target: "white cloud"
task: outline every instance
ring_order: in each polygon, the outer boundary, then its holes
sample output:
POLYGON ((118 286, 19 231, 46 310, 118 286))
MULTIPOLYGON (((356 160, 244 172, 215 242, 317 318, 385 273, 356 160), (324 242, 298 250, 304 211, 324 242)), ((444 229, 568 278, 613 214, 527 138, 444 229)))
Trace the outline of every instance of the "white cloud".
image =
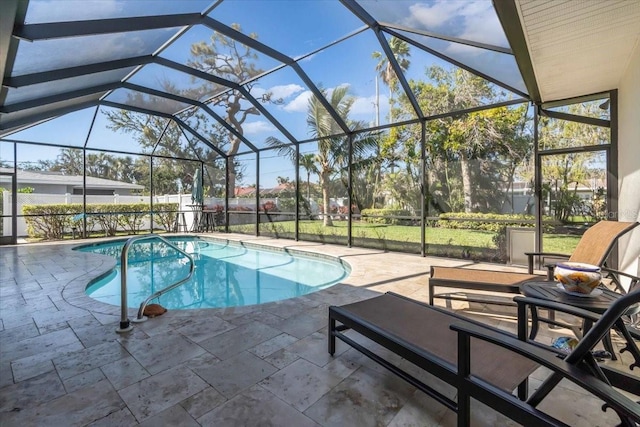
MULTIPOLYGON (((308 90, 301 93, 293 100, 289 103, 285 105, 283 109, 288 112, 307 112, 309 104, 309 100, 313 97, 313 93, 308 90)), ((330 99, 331 95, 336 88, 327 88, 326 91, 326 98, 330 99)), ((337 86, 339 87, 346 86, 350 86, 346 82, 337 86)))
POLYGON ((150 47, 144 40, 131 34, 115 33, 96 36, 92 36, 73 38, 45 40, 41 42, 25 45, 25 51, 29 53, 29 61, 21 60, 19 56, 14 67, 14 72, 21 74, 39 71, 40 68, 61 68, 103 61, 107 58, 112 58, 117 55, 117 58, 140 55, 150 47), (57 54, 51 57, 50 53, 53 45, 57 54), (98 37, 100 41, 100 49, 95 48, 98 37))
POLYGON ((446 25, 447 21, 456 14, 456 10, 460 7, 460 3, 453 1, 438 1, 429 6, 422 4, 416 4, 409 7, 410 14, 409 23, 412 24, 419 23, 427 29, 431 31, 446 25))
MULTIPOLYGON (((351 84, 349 83, 341 83, 335 87, 326 89, 326 98, 329 99, 330 99, 335 89, 340 88, 347 88, 347 91, 351 84)), ((350 92, 349 95, 351 95, 350 92)))
POLYGON ((271 93, 271 99, 275 101, 276 100, 280 100, 286 101, 292 96, 305 90, 304 88, 296 84, 288 84, 286 85, 282 85, 274 86, 268 89, 266 89, 256 86, 253 87, 250 92, 256 99, 261 99, 267 93, 271 93))
POLYGON ((264 121, 256 121, 254 122, 244 123, 243 126, 244 133, 247 135, 252 135, 259 134, 263 132, 272 131, 276 129, 270 122, 264 121))
POLYGON ((502 46, 507 44, 501 25, 493 8, 489 3, 472 2, 460 11, 465 17, 465 29, 460 35, 461 38, 502 46))
POLYGON ((298 62, 306 62, 310 61, 319 53, 325 52, 322 50, 318 52, 316 52, 313 54, 305 57, 301 59, 298 58, 300 57, 293 58, 298 62))
MULTIPOLYGON (((351 113, 355 115, 365 115, 371 117, 375 119, 376 109, 376 97, 377 96, 373 95, 368 97, 356 97, 351 109, 351 113)), ((384 118, 384 116, 388 110, 388 96, 380 94, 379 98, 380 108, 380 114, 381 122, 384 118)))
POLYGON ((464 58, 475 57, 488 52, 484 49, 480 49, 475 47, 458 43, 447 43, 446 47, 443 51, 444 54, 450 55, 459 60, 463 60, 464 58))
MULTIPOLYGON (((350 111, 351 115, 358 119, 363 119, 375 123, 376 110, 375 105, 376 99, 375 95, 367 97, 356 97, 350 111)), ((309 101, 313 95, 311 91, 306 91, 301 93, 292 101, 288 104, 284 106, 284 110, 290 112, 299 112, 306 113, 308 109, 309 101)), ((384 123, 389 111, 388 96, 383 94, 379 94, 380 112, 380 123, 384 123)), ((330 98, 335 88, 327 88, 327 98, 330 98)), ((342 84, 337 87, 348 86, 348 84, 342 84)))
POLYGON ((281 85, 272 87, 267 91, 271 92, 274 99, 286 99, 293 95, 306 90, 302 86, 295 84, 288 84, 286 85, 281 85))
POLYGON ((290 102, 283 107, 284 110, 288 112, 306 112, 308 108, 310 98, 312 97, 312 91, 304 91, 297 96, 290 102))
POLYGON ((467 1, 439 0, 430 5, 418 4, 408 7, 411 14, 407 21, 407 25, 418 26, 430 31, 439 32, 443 34, 485 43, 503 46, 507 45, 501 26, 491 3, 487 1, 467 1))

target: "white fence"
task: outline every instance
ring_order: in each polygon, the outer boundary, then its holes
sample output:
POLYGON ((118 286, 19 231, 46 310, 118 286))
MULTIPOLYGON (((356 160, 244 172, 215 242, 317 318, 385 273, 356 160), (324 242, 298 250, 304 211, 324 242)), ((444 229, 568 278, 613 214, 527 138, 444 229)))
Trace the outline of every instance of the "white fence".
MULTIPOLYGON (((59 194, 29 193, 18 193, 16 199, 18 216, 17 221, 17 236, 27 236, 27 225, 25 219, 22 215, 23 206, 27 205, 50 204, 83 204, 83 195, 59 194)), ((124 195, 88 195, 86 198, 88 204, 117 204, 140 203, 150 203, 150 196, 133 196, 129 195, 125 196, 124 195)), ((154 197, 154 203, 179 203, 180 211, 184 211, 186 222, 190 230, 193 220, 193 215, 191 205, 191 194, 179 194, 177 195, 167 195, 154 197)), ((5 191, 3 193, 2 211, 3 213, 3 235, 11 235, 11 216, 13 200, 11 192, 5 191)), ((149 220, 146 220, 143 225, 143 229, 149 229, 150 225, 149 220)), ((212 198, 211 203, 217 202, 212 198)))
MULTIPOLYGON (((44 205, 82 203, 83 199, 81 194, 18 193, 16 199, 18 216, 16 235, 22 237, 27 235, 27 224, 22 214, 22 208, 26 205, 44 205)), ((154 196, 153 203, 178 203, 179 211, 184 214, 187 230, 192 230, 194 218, 191 194, 168 194, 160 196, 154 196)), ((111 196, 87 196, 87 204, 98 204, 151 203, 151 196, 123 196, 115 194, 111 196)), ((11 206, 14 200, 9 191, 3 191, 2 204, 3 225, 2 234, 6 236, 11 235, 11 206)), ((257 210, 255 198, 240 198, 236 197, 229 199, 229 210, 239 207, 248 208, 253 211, 257 210)), ((224 198, 206 197, 204 201, 204 206, 224 206, 224 198)), ((279 198, 260 198, 260 204, 272 202, 279 208, 279 198)), ((143 230, 150 230, 150 220, 146 219, 142 226, 143 230)), ((314 203, 314 211, 318 210, 314 203)))
MULTIPOLYGON (((56 204, 83 204, 83 195, 32 193, 18 193, 16 198, 18 215, 17 222, 17 231, 16 235, 21 237, 27 235, 27 225, 22 213, 23 205, 56 204)), ((178 203, 180 212, 184 213, 187 231, 192 229, 194 218, 191 194, 175 194, 171 195, 154 196, 154 203, 178 203)), ((86 195, 87 204, 117 204, 140 203, 150 203, 150 196, 116 195, 86 195)), ((11 235, 11 216, 13 200, 11 192, 4 190, 2 206, 3 220, 2 234, 6 236, 11 235)), ((230 209, 241 206, 252 210, 256 210, 255 198, 230 198, 229 203, 230 209)), ((204 206, 224 205, 224 198, 205 198, 204 206)), ((278 198, 260 199, 260 203, 273 202, 278 206, 278 198)), ((148 230, 150 226, 149 220, 144 221, 142 228, 148 230)))

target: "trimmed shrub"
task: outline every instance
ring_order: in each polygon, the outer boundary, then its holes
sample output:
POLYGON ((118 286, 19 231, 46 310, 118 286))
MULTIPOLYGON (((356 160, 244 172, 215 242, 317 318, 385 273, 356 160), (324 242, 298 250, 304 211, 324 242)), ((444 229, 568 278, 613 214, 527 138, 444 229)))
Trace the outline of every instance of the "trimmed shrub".
MULTIPOLYGON (((494 233, 492 240, 496 247, 496 261, 505 261, 507 258, 507 227, 531 228, 535 227, 535 215, 510 214, 474 213, 454 212, 441 214, 436 226, 438 227, 452 229, 464 229, 488 231, 494 233), (524 220, 530 222, 519 222, 524 220)), ((544 225, 544 231, 548 232, 553 229, 553 225, 544 225)), ((553 221, 551 217, 545 216, 543 220, 549 222, 553 221)))
POLYGON ((503 231, 507 227, 535 227, 534 222, 535 218, 533 215, 509 214, 477 213, 454 212, 440 214, 439 219, 436 224, 436 227, 452 229, 464 229, 479 230, 495 232, 503 231), (531 221, 530 223, 521 223, 522 220, 531 221))
POLYGON ((361 212, 361 218, 364 222, 376 224, 405 225, 409 225, 412 221, 408 219, 392 218, 398 216, 406 217, 411 215, 409 211, 401 209, 363 209, 361 212))
MULTIPOLYGON (((37 237, 49 240, 62 239, 66 233, 73 227, 81 228, 83 221, 83 204, 67 204, 25 205, 22 210, 27 226, 27 232, 30 237, 37 237)), ((87 231, 93 230, 97 225, 107 236, 114 236, 119 229, 123 229, 134 234, 140 231, 143 223, 150 213, 150 206, 144 203, 133 203, 131 204, 87 204, 87 231)), ((178 203, 159 203, 154 205, 154 219, 161 224, 167 231, 172 228, 178 203)))
POLYGON ((175 221, 175 216, 178 210, 178 203, 154 203, 153 207, 154 211, 154 222, 162 225, 165 231, 172 231, 175 221))
POLYGON ((27 232, 30 237, 39 237, 50 240, 62 239, 66 230, 72 226, 72 218, 82 212, 82 204, 49 204, 47 205, 24 205, 22 209, 22 214, 25 215, 25 219, 27 226, 27 232))

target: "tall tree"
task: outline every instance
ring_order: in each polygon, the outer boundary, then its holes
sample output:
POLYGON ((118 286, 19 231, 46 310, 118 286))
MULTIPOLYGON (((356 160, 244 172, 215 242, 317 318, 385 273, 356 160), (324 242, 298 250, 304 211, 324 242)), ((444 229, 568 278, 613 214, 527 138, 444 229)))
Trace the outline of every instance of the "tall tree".
MULTIPOLYGON (((256 65, 258 57, 253 49, 215 31, 209 41, 196 43, 191 46, 191 58, 187 64, 197 69, 232 82, 246 82, 259 75, 264 71, 256 65)), ((250 115, 260 115, 259 111, 245 99, 241 92, 234 88, 227 90, 210 83, 208 90, 204 90, 205 93, 221 93, 216 95, 212 102, 215 105, 222 105, 225 109, 224 119, 240 136, 244 135, 244 123, 250 115)), ((225 131, 229 141, 226 151, 227 156, 236 156, 242 141, 240 137, 225 131)), ((229 179, 229 194, 234 195, 237 173, 234 162, 230 168, 228 175, 229 179)), ((271 94, 267 93, 264 97, 265 102, 272 102, 271 94)), ((241 27, 237 24, 232 24, 232 28, 241 33, 241 27)), ((243 86, 250 92, 253 84, 249 83, 243 86)), ((257 39, 257 34, 251 33, 249 37, 257 39)))
POLYGON ((62 148, 56 159, 55 166, 50 169, 52 170, 61 172, 65 175, 83 175, 84 164, 83 155, 83 151, 79 149, 62 148))
MULTIPOLYGON (((398 78, 391 64, 384 52, 374 51, 372 57, 379 60, 378 64, 376 66, 376 71, 378 71, 382 81, 389 89, 389 100, 391 105, 398 88, 398 78)), ((391 37, 389 41, 389 46, 401 70, 406 71, 410 65, 410 49, 408 43, 396 37, 391 37)))
MULTIPOLYGON (((384 52, 374 51, 371 56, 378 61, 375 70, 378 72, 381 80, 389 88, 389 122, 394 123, 394 112, 397 98, 399 81, 390 61, 384 52)), ((397 147, 398 141, 397 136, 392 129, 381 141, 381 146, 378 150, 377 155, 388 160, 388 164, 392 173, 400 159, 397 153, 397 147)), ((403 72, 409 69, 411 52, 408 43, 396 37, 389 38, 389 46, 394 55, 396 61, 403 72)), ((380 183, 382 169, 384 166, 380 161, 373 165, 374 171, 374 188, 373 203, 375 200, 379 181, 380 183)), ((379 104, 379 98, 375 101, 379 104)))
MULTIPOLYGON (((426 163, 423 171, 428 175, 430 204, 437 210, 498 211, 505 202, 505 188, 511 187, 518 166, 529 157, 533 148, 526 106, 495 108, 441 119, 431 120, 426 123, 426 163)), ((466 109, 496 102, 501 99, 494 86, 485 80, 461 69, 446 69, 434 66, 427 69, 424 80, 410 82, 419 104, 427 116, 466 109)), ((413 125, 400 129, 398 134, 402 144, 404 158, 413 159, 411 173, 419 177, 421 164, 418 156, 421 126, 413 125)), ((398 113, 402 119, 412 117, 412 107, 406 97, 400 96, 398 113)))
MULTIPOLYGON (((313 96, 309 101, 307 117, 307 123, 312 137, 318 140, 318 151, 316 155, 317 168, 322 191, 324 216, 323 224, 328 227, 333 225, 330 214, 330 186, 332 174, 337 174, 345 183, 348 166, 348 143, 347 138, 333 136, 342 132, 317 97, 313 96)), ((347 86, 339 86, 332 91, 329 98, 330 105, 338 112, 339 116, 345 118, 352 130, 360 130, 366 126, 363 122, 352 121, 348 119, 352 105, 355 99, 349 95, 349 90, 347 86)), ((352 141, 352 160, 362 167, 368 165, 364 161, 358 162, 362 155, 377 144, 376 138, 370 133, 356 133, 352 141)), ((324 96, 328 91, 322 90, 324 96)))
MULTIPOLYGON (((207 114, 189 109, 180 114, 181 119, 187 121, 189 125, 207 139, 209 143, 216 146, 230 156, 237 154, 241 144, 240 136, 244 135, 244 125, 249 115, 260 115, 259 111, 244 98, 241 92, 234 87, 230 88, 209 82, 183 89, 174 82, 165 79, 160 82, 163 91, 193 99, 204 100, 212 106, 219 106, 224 110, 223 119, 236 131, 237 135, 232 134, 207 114)), ((158 144, 158 140, 163 133, 166 123, 165 119, 125 110, 107 112, 111 130, 131 133, 147 153, 159 154, 171 157, 199 159, 209 166, 218 165, 220 173, 209 177, 213 183, 220 183, 225 162, 211 149, 195 138, 185 138, 179 126, 170 126, 158 144)), ((234 83, 249 81, 259 75, 264 71, 256 65, 258 58, 253 49, 215 31, 209 40, 194 43, 190 48, 188 66, 234 83)), ((162 111, 178 112, 185 107, 175 101, 134 93, 129 96, 128 103, 162 111)), ((165 162, 166 172, 186 188, 191 182, 193 171, 186 170, 177 163, 171 166, 165 162)), ((236 180, 240 178, 241 172, 236 161, 232 161, 229 170, 229 191, 232 196, 235 191, 236 180)), ((262 99, 266 102, 278 102, 271 99, 271 94, 267 93, 262 99)), ((233 30, 242 31, 239 25, 233 24, 233 30)), ((244 85, 247 90, 251 90, 252 82, 244 85)), ((256 39, 257 34, 249 34, 249 37, 256 39)), ((211 173, 211 169, 205 168, 205 174, 211 173)))
MULTIPOLYGON (((606 187, 604 159, 600 158, 603 153, 595 151, 552 155, 547 155, 542 158, 542 175, 544 191, 553 205, 547 207, 557 220, 564 222, 568 221, 572 215, 582 215, 592 209, 588 205, 592 201, 586 201, 580 198, 578 191, 580 187, 590 188, 596 196, 599 186, 606 187)), ((540 121, 540 142, 541 148, 546 150, 567 148, 579 146, 595 146, 608 143, 610 139, 609 129, 570 121, 542 117, 540 121)), ((601 111, 598 107, 598 101, 584 104, 576 104, 563 108, 564 112, 579 116, 598 117, 601 111)), ((542 202, 547 202, 546 197, 542 202)))

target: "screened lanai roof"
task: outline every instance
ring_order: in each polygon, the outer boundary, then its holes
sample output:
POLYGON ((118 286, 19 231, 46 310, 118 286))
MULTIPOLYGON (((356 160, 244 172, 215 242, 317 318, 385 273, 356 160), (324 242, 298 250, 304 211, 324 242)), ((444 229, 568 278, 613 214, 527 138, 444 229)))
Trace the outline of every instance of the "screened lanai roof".
POLYGON ((328 126, 336 134, 350 134, 359 122, 374 128, 429 117, 433 112, 422 110, 416 101, 410 81, 424 79, 426 67, 462 68, 491 82, 502 94, 504 103, 521 101, 548 102, 613 89, 639 39, 640 1, 545 2, 538 0, 428 0, 355 1, 205 0, 176 1, 154 0, 4 0, 0 25, 0 70, 4 74, 0 100, 0 138, 131 153, 144 152, 131 129, 116 124, 120 113, 135 116, 142 132, 152 134, 156 141, 151 154, 162 154, 163 138, 180 137, 190 158, 201 159, 205 150, 227 157, 229 145, 236 145, 235 153, 250 153, 273 147, 273 140, 290 145, 313 139, 306 124, 310 97, 316 97, 329 116, 328 126), (413 108, 412 117, 395 117, 387 112, 389 91, 380 80, 383 69, 398 77, 395 83, 413 108), (330 105, 332 92, 346 86, 355 100, 348 119, 330 105), (411 50, 411 65, 405 68, 402 53, 394 53, 394 40, 402 40, 411 50), (605 12, 607 19, 594 26, 593 20, 605 12), (599 68, 584 66, 587 62, 607 64, 599 68), (597 31, 597 44, 589 34, 597 31))

